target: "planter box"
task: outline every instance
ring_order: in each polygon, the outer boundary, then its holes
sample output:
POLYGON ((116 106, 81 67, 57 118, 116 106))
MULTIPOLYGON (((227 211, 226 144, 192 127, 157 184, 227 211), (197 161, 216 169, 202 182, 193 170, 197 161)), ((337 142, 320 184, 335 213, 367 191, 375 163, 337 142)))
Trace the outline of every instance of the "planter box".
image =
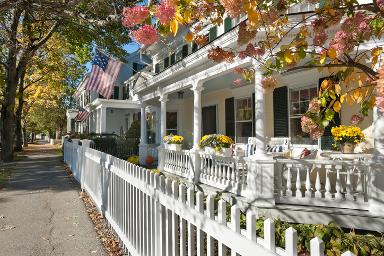
POLYGON ((180 144, 165 144, 165 149, 176 151, 181 151, 182 147, 182 145, 180 144))

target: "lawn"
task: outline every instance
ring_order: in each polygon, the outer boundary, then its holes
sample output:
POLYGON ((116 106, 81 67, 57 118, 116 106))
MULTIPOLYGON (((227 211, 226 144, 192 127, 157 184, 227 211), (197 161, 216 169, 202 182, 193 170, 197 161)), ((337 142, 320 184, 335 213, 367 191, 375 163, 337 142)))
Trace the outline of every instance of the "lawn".
POLYGON ((0 167, 0 189, 4 188, 10 177, 11 173, 11 171, 12 169, 8 167, 0 167))

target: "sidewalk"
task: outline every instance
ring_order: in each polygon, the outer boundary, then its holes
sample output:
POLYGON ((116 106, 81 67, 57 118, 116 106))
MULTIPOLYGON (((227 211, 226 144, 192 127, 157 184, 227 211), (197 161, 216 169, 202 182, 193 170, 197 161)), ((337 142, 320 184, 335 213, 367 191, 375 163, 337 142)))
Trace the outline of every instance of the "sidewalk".
POLYGON ((97 238, 93 225, 79 196, 79 186, 68 179, 57 151, 54 147, 47 145, 31 145, 26 151, 27 159, 17 162, 12 172, 12 177, 6 188, 0 191, 0 256, 47 255, 106 255, 100 242, 97 238))

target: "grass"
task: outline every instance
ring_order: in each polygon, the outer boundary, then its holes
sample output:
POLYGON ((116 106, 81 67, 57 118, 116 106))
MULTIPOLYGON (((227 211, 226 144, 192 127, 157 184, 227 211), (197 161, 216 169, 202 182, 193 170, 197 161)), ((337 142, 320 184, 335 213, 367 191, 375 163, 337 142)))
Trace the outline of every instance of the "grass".
POLYGON ((1 168, 0 166, 0 189, 4 188, 10 177, 12 169, 10 168, 3 168, 5 167, 1 168))
POLYGON ((27 156, 26 155, 18 154, 14 157, 15 162, 16 161, 21 161, 27 158, 27 156))

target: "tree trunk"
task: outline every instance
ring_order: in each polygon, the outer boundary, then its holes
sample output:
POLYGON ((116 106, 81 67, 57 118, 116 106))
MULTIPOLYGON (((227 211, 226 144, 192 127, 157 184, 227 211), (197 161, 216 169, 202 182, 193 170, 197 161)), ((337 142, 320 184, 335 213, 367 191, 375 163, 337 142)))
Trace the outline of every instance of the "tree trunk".
POLYGON ((23 129, 23 145, 24 147, 28 147, 28 136, 26 126, 26 124, 24 124, 23 129))
POLYGON ((19 81, 18 98, 18 106, 17 108, 15 118, 16 116, 16 134, 15 151, 18 152, 22 151, 23 145, 23 135, 22 118, 24 99, 24 80, 26 71, 25 67, 22 67, 22 69, 19 81))

